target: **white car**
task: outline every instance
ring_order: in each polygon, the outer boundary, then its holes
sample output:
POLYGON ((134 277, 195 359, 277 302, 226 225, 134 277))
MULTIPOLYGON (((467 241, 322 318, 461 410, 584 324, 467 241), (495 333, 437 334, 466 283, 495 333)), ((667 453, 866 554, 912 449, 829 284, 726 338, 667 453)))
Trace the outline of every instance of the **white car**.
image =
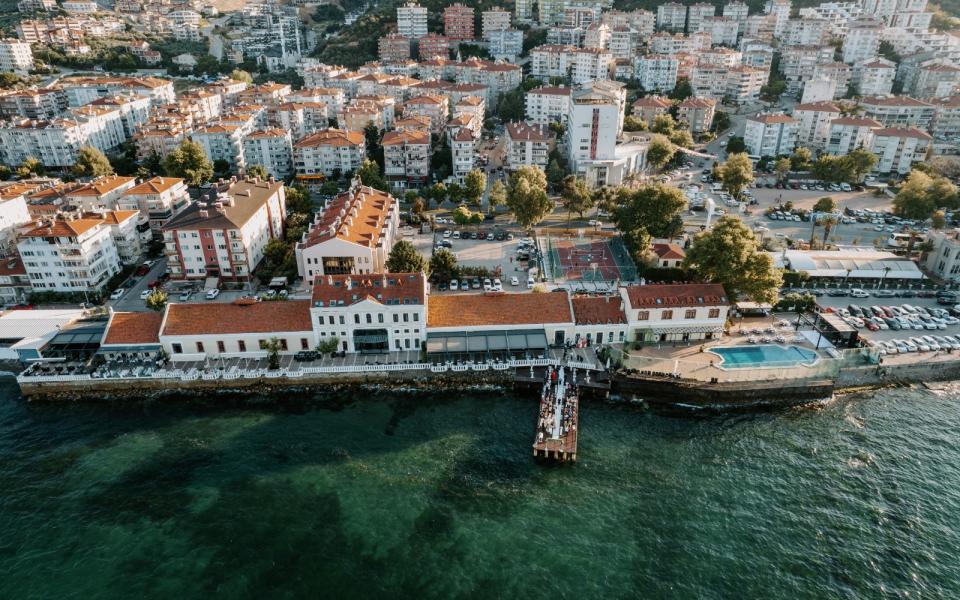
POLYGON ((588 225, 599 228, 600 227, 602 227, 602 222, 598 220, 588 220, 588 225))
POLYGON ((495 278, 493 281, 493 290, 496 291, 502 291, 503 289, 501 280, 499 278, 495 278))
POLYGON ((149 296, 151 292, 152 291, 148 289, 142 291, 139 296, 141 300, 146 300, 149 296))
POLYGON ((911 351, 910 345, 904 341, 900 340, 895 340, 895 345, 899 353, 907 353, 912 351, 916 351, 915 346, 911 351))
POLYGON ((220 292, 220 290, 215 288, 207 291, 205 296, 207 300, 212 300, 217 298, 220 292))
POLYGON ((452 235, 452 238, 455 239, 460 239, 461 237, 461 233, 458 231, 454 231, 452 235))
POLYGON ((518 286, 519 284, 519 280, 516 276, 512 276, 510 280, 510 285, 513 286, 518 286))
POLYGON ((869 298, 869 293, 862 289, 855 288, 850 291, 850 296, 856 298, 869 298))
POLYGON ((912 343, 919 351, 924 352, 930 351, 930 347, 926 344, 922 338, 918 337, 911 337, 908 342, 912 343))
POLYGON ((484 291, 492 291, 493 288, 491 280, 489 278, 485 278, 483 281, 483 287, 484 291))
POLYGON ((928 346, 932 351, 937 351, 941 349, 941 345, 937 341, 935 338, 929 335, 920 337, 928 346))
POLYGON ((121 298, 124 294, 126 290, 123 288, 119 288, 112 292, 110 296, 110 300, 117 300, 121 298))
POLYGON ((527 282, 527 289, 531 289, 534 287, 535 283, 533 278, 532 277, 528 277, 527 282))
POLYGON ((458 280, 451 280, 449 284, 449 289, 452 291, 458 291, 459 287, 459 285, 458 280))
POLYGON ((445 230, 443 234, 443 238, 450 238, 452 234, 452 231, 448 230, 445 230))

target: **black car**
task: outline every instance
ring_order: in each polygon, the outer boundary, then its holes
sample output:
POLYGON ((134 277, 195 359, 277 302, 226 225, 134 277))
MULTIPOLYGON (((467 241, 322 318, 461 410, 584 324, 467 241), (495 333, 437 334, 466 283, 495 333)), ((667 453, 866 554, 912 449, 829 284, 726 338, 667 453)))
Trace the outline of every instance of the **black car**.
POLYGON ((913 290, 903 290, 898 293, 899 297, 908 298, 912 298, 917 296, 917 292, 913 290))
POLYGON ((936 293, 936 298, 945 297, 955 298, 957 297, 957 293, 952 291, 946 290, 941 290, 936 293))
POLYGON ((888 326, 892 330, 899 330, 902 328, 898 320, 888 317, 884 317, 883 320, 888 326))
POLYGON ((849 295, 849 290, 845 289, 831 289, 827 291, 827 296, 834 297, 841 297, 849 295))
POLYGON ((318 352, 314 351, 301 351, 294 354, 294 359, 298 361, 310 361, 317 360, 320 356, 318 352))
POLYGON ((932 298, 936 297, 936 293, 932 290, 921 290, 917 292, 917 297, 922 298, 932 298))

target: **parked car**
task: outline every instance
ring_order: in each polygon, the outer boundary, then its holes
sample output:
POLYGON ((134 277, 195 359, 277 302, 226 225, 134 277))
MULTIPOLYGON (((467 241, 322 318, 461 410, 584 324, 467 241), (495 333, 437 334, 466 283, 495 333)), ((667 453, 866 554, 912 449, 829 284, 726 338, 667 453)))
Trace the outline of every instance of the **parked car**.
POLYGON ((192 292, 188 290, 181 293, 178 298, 180 302, 188 302, 192 295, 192 292))
POLYGON ((220 292, 220 290, 215 288, 207 291, 205 296, 207 300, 212 300, 217 298, 220 292))
POLYGON ((532 277, 528 277, 527 282, 527 289, 531 289, 534 287, 535 283, 533 278, 532 277))
POLYGON ((513 286, 518 286, 519 284, 519 280, 516 276, 512 276, 510 280, 510 285, 513 286))
POLYGON ((452 291, 458 291, 459 288, 458 281, 454 279, 450 281, 449 285, 449 289, 452 291))
POLYGON ((109 296, 110 300, 117 300, 121 298, 124 294, 126 290, 123 288, 118 288, 112 292, 109 296))
POLYGON ((146 300, 149 296, 152 290, 146 289, 141 292, 139 296, 141 300, 146 300))

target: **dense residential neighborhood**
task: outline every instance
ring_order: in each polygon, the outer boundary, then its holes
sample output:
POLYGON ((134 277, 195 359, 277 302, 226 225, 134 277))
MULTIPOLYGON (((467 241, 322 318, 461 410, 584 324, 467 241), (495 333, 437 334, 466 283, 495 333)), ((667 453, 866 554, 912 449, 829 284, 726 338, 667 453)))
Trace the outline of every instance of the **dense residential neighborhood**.
MULTIPOLYGON (((721 340, 750 310, 840 313, 847 325, 864 330, 859 345, 894 353, 867 333, 875 329, 829 301, 871 288, 890 296, 948 287, 955 282, 960 166, 960 22, 918 0, 804 3, 770 0, 758 11, 752 4, 662 3, 654 10, 619 10, 603 0, 517 1, 508 7, 403 3, 390 8, 375 35, 343 53, 344 45, 387 8, 367 5, 350 12, 302 3, 256 2, 224 13, 203 0, 144 3, 20 2, 22 17, 0 40, 0 176, 0 294, 8 311, 79 305, 75 317, 37 335, 11 336, 7 353, 27 361, 65 355, 55 341, 61 330, 89 320, 102 321, 99 357, 182 360, 327 352, 357 354, 413 352, 438 361, 534 356, 563 347, 636 349, 721 340)), ((956 321, 931 309, 927 317, 956 321)))

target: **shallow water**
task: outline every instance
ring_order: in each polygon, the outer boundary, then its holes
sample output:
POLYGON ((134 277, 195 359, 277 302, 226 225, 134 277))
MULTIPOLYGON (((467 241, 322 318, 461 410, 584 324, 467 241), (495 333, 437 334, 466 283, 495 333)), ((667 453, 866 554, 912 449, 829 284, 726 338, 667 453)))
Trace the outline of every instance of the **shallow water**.
POLYGON ((579 462, 573 467, 540 466, 530 456, 536 404, 532 397, 496 392, 437 395, 354 393, 349 396, 226 407, 172 401, 99 405, 32 405, 21 401, 14 386, 3 383, 0 392, 0 598, 234 598, 359 597, 800 598, 959 597, 960 591, 960 389, 941 392, 902 388, 840 399, 821 407, 747 415, 680 417, 597 403, 582 406, 579 462))

